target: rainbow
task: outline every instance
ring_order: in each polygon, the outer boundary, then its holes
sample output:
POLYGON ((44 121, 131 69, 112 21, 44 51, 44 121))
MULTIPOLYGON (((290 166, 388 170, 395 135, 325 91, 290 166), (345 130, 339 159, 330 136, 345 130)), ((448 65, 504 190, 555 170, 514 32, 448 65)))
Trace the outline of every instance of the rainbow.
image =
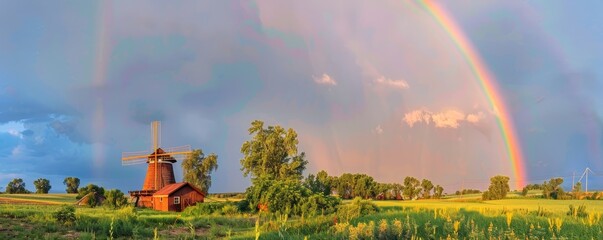
MULTIPOLYGON (((103 88, 106 84, 106 78, 110 45, 109 43, 110 39, 109 33, 111 8, 110 3, 104 2, 98 5, 97 25, 96 48, 95 66, 92 81, 92 85, 96 88, 103 88)), ((91 128, 93 145, 92 149, 94 168, 98 170, 105 164, 105 133, 106 129, 105 122, 105 112, 104 97, 103 93, 96 93, 96 102, 94 108, 94 113, 92 121, 92 130, 91 128)))
POLYGON ((470 66, 494 111, 498 117, 497 122, 505 144, 507 152, 513 168, 515 180, 515 187, 519 189, 523 188, 527 177, 525 170, 523 157, 520 143, 516 133, 510 113, 505 105, 504 100, 500 93, 497 91, 498 87, 496 79, 491 74, 472 44, 461 29, 457 25, 452 17, 434 1, 426 0, 420 0, 419 3, 430 13, 449 35, 470 66))

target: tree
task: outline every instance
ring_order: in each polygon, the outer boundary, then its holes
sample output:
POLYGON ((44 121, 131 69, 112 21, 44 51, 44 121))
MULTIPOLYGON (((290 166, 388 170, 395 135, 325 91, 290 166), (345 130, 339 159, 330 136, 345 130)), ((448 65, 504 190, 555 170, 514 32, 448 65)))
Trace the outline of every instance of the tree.
POLYGON ((217 155, 212 153, 207 156, 206 157, 201 149, 196 149, 198 150, 194 150, 192 154, 188 155, 182 163, 183 171, 184 172, 183 181, 188 182, 201 189, 203 193, 207 194, 212 182, 211 179, 211 173, 217 169, 218 167, 217 161, 218 157, 217 155))
POLYGON ((305 170, 307 163, 304 152, 298 154, 297 143, 298 145, 297 133, 291 128, 287 130, 277 125, 265 127, 262 121, 256 120, 248 130, 250 135, 253 135, 252 140, 244 142, 241 148, 241 152, 244 156, 241 160, 243 175, 246 176, 251 175, 252 180, 261 177, 278 180, 289 179, 301 180, 303 171, 305 170))
POLYGON ((491 181, 488 191, 484 192, 482 196, 482 199, 487 200, 492 200, 501 199, 505 198, 507 194, 510 190, 509 184, 508 183, 510 179, 506 176, 504 176, 498 175, 493 177, 489 180, 491 181))
POLYGON ((430 193, 431 191, 434 187, 433 183, 429 180, 425 179, 423 179, 421 183, 421 185, 423 192, 423 198, 426 199, 430 198, 430 193))
POLYGON ((444 190, 442 186, 438 185, 436 185, 436 187, 434 189, 434 196, 432 196, 436 199, 440 199, 443 195, 443 190, 444 190))
POLYGON ((581 182, 577 182, 574 186, 573 191, 575 194, 580 194, 578 193, 582 192, 582 186, 581 182))
POLYGON ((36 180, 33 183, 36 189, 36 193, 41 194, 47 194, 50 189, 51 189, 50 181, 47 179, 40 178, 36 180))
POLYGON ((78 194, 76 197, 76 199, 80 199, 88 194, 92 192, 96 192, 99 196, 104 196, 105 190, 104 188, 93 184, 89 184, 85 187, 79 188, 78 193, 78 194))
POLYGON ((391 185, 392 197, 394 199, 398 199, 396 200, 402 199, 402 196, 403 188, 402 184, 396 183, 395 183, 391 185))
POLYGON ((340 176, 340 177, 336 178, 335 183, 335 188, 339 196, 343 199, 349 199, 353 198, 354 194, 353 190, 354 184, 355 178, 354 180, 354 175, 349 173, 345 173, 340 176))
POLYGON ((417 197, 421 190, 421 188, 419 188, 420 183, 419 180, 413 177, 406 177, 404 180, 404 188, 403 192, 406 199, 414 199, 417 197))
POLYGON ((113 189, 106 192, 105 193, 105 200, 103 203, 103 205, 116 209, 119 208, 126 206, 128 201, 123 192, 122 192, 118 189, 113 189))
POLYGON ((78 189, 80 184, 80 179, 76 177, 68 177, 64 179, 63 184, 66 185, 66 192, 69 193, 78 193, 78 189))
POLYGON ((8 184, 5 192, 11 194, 26 193, 30 192, 25 189, 25 185, 26 185, 24 182, 21 178, 16 178, 9 182, 8 184))
POLYGON ((546 180, 543 184, 543 196, 548 199, 559 199, 563 197, 564 195, 564 191, 562 187, 560 186, 563 182, 563 178, 552 178, 547 182, 546 180))
POLYGON ((292 128, 287 130, 277 125, 264 128, 264 122, 256 120, 249 129, 249 134, 254 136, 250 141, 245 141, 241 148, 241 152, 244 156, 241 160, 241 170, 244 176, 251 176, 252 184, 246 191, 246 201, 251 209, 283 214, 313 214, 320 210, 334 211, 335 207, 340 202, 330 195, 325 196, 324 192, 330 192, 330 187, 326 187, 329 178, 326 172, 320 173, 315 177, 312 175, 302 184, 303 173, 308 163, 305 159, 305 153, 298 154, 297 143, 298 145, 297 134, 292 128), (306 186, 314 187, 315 193, 306 186))
POLYGON ((374 188, 375 190, 376 199, 383 200, 391 199, 392 197, 392 192, 393 184, 383 183, 376 183, 374 188))
POLYGON ((355 195, 355 196, 359 196, 365 199, 371 198, 374 197, 375 193, 375 187, 376 183, 372 177, 365 174, 356 174, 354 183, 353 191, 355 195))
POLYGON ((322 193, 326 196, 331 195, 332 182, 332 178, 328 175, 326 171, 322 170, 323 171, 318 172, 316 176, 312 174, 309 174, 307 178, 306 178, 304 182, 304 186, 305 186, 315 193, 322 193))

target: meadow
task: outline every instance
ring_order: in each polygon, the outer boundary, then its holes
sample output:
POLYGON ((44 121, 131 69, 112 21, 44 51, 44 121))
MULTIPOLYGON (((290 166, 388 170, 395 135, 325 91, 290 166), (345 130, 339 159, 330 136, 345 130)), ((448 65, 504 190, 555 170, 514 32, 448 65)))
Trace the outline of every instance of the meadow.
MULTIPOLYGON (((603 239, 603 202, 599 200, 549 200, 537 198, 524 198, 510 194, 508 199, 484 201, 472 196, 450 196, 440 200, 396 201, 362 201, 376 209, 364 213, 364 207, 359 207, 357 212, 351 214, 338 212, 330 215, 291 217, 285 215, 265 213, 255 214, 238 212, 233 206, 236 199, 211 198, 203 207, 180 213, 165 212, 129 207, 116 210, 101 207, 91 208, 78 206, 75 210, 75 222, 63 224, 55 218, 55 212, 76 201, 73 194, 28 194, 16 195, 0 194, 0 217, 0 239, 228 239, 281 239, 559 239, 603 239)), ((343 206, 357 204, 352 201, 344 201, 343 206)))

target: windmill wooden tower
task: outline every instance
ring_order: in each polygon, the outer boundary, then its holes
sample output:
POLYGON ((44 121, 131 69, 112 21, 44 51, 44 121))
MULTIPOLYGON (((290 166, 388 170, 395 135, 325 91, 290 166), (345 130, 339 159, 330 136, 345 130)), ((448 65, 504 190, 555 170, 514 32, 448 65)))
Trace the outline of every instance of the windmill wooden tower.
POLYGON ((130 165, 147 163, 148 165, 144 183, 143 182, 142 190, 130 191, 129 192, 132 198, 135 198, 136 206, 153 207, 152 202, 152 195, 157 191, 167 185, 176 183, 172 164, 176 162, 176 161, 192 153, 190 145, 160 149, 161 129, 161 125, 159 121, 153 121, 151 125, 152 147, 152 152, 145 151, 133 152, 126 152, 122 153, 122 165, 130 165))

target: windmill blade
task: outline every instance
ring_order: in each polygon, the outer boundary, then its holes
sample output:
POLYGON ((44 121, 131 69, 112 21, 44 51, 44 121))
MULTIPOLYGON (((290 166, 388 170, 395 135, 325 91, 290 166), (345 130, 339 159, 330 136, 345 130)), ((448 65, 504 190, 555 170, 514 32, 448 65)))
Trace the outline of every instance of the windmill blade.
POLYGON ((162 149, 165 153, 176 154, 182 153, 185 154, 190 154, 191 151, 192 153, 191 146, 189 145, 185 145, 183 146, 174 147, 164 148, 166 149, 162 148, 162 149))
POLYGON ((161 149, 165 152, 164 153, 160 155, 168 155, 176 160, 182 161, 180 160, 182 160, 190 154, 192 153, 191 147, 190 145, 186 145, 184 146, 172 147, 164 149, 161 149))
POLYGON ((142 159, 126 160, 122 160, 122 166, 127 166, 131 165, 142 164, 147 162, 147 160, 145 157, 144 159, 140 158, 142 159))
POLYGON ((140 151, 136 152, 123 152, 122 155, 122 165, 131 165, 145 163, 147 160, 149 155, 150 155, 148 151, 140 151))

